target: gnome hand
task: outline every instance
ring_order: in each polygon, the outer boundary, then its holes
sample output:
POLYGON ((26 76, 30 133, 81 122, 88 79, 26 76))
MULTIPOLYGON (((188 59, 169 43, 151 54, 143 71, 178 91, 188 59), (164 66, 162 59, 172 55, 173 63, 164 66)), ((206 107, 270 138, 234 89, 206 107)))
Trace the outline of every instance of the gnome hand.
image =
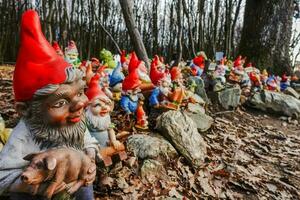
POLYGON ((118 151, 123 150, 123 146, 122 143, 117 140, 116 140, 112 142, 113 147, 118 151))

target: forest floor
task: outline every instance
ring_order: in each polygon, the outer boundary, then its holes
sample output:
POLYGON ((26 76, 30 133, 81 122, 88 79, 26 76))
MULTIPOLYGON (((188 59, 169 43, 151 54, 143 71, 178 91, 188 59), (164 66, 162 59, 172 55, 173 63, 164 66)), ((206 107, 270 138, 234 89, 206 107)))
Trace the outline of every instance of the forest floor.
MULTIPOLYGON (((142 177, 140 173, 140 167, 143 161, 138 159, 128 152, 128 159, 118 163, 106 170, 106 176, 94 184, 96 199, 164 199, 168 198, 185 199, 207 199, 208 197, 217 198, 242 199, 300 199, 300 126, 299 121, 277 115, 261 112, 247 108, 241 107, 231 112, 225 112, 207 111, 214 118, 214 122, 210 130, 201 134, 207 144, 207 157, 204 165, 195 170, 183 157, 171 160, 161 169, 153 171, 152 176, 142 177)), ((6 122, 7 127, 14 127, 18 120, 13 104, 12 81, 13 68, 5 66, 0 68, 0 113, 6 122)))

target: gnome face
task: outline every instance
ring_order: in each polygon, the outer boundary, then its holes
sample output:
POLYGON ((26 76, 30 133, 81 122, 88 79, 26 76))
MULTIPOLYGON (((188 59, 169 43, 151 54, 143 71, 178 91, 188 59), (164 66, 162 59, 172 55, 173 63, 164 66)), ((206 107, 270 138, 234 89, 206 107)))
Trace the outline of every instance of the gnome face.
POLYGON ((165 96, 169 96, 167 95, 169 94, 171 90, 170 85, 171 87, 171 80, 167 77, 163 78, 159 81, 159 88, 163 95, 164 94, 165 96))
POLYGON ((61 84, 55 92, 48 96, 45 100, 41 100, 41 106, 40 110, 44 110, 44 123, 51 125, 60 127, 63 126, 69 126, 80 122, 83 114, 84 107, 88 100, 84 93, 84 83, 81 79, 70 84, 61 84))
POLYGON ((94 116, 100 116, 102 117, 109 114, 113 109, 113 102, 108 98, 97 98, 97 97, 90 101, 88 108, 92 112, 94 116))
POLYGON ((132 90, 128 90, 126 91, 126 95, 133 101, 137 102, 139 98, 138 99, 138 95, 141 91, 142 90, 138 87, 136 88, 135 88, 132 90))

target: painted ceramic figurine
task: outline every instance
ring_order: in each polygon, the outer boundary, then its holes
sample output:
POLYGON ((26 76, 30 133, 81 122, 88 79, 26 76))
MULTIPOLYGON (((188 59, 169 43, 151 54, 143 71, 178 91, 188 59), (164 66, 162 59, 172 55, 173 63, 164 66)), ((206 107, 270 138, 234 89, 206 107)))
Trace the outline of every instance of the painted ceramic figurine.
POLYGON ((139 78, 141 82, 141 84, 140 88, 143 92, 148 90, 152 90, 154 87, 148 74, 148 71, 146 67, 144 62, 139 60, 134 51, 132 54, 131 52, 130 61, 128 67, 128 72, 129 74, 132 70, 137 69, 137 71, 139 78))
POLYGON ((204 52, 203 51, 199 53, 198 53, 197 57, 194 58, 192 63, 191 64, 191 71, 193 76, 201 76, 204 70, 205 65, 205 61, 207 58, 204 52))
POLYGON ((280 85, 280 91, 284 92, 282 91, 285 91, 289 86, 290 88, 290 82, 288 78, 285 73, 284 73, 281 78, 280 85))
POLYGON ((64 57, 63 51, 61 49, 57 41, 55 41, 52 43, 52 47, 53 47, 57 54, 58 55, 62 57, 64 57))
POLYGON ((115 67, 117 66, 117 62, 114 59, 113 54, 109 51, 105 49, 102 49, 100 53, 100 59, 102 63, 102 64, 106 66, 106 68, 105 72, 109 74, 110 75, 115 67))
POLYGON ((109 78, 109 85, 113 93, 113 98, 116 100, 120 100, 121 96, 122 87, 122 83, 125 77, 122 71, 122 66, 120 62, 118 62, 118 64, 116 68, 113 71, 110 77, 109 78))
POLYGON ((178 100, 180 99, 180 95, 174 95, 172 92, 172 84, 170 74, 163 72, 159 71, 157 68, 157 61, 158 60, 154 59, 151 64, 150 76, 153 83, 156 87, 153 90, 149 98, 149 105, 155 108, 170 109, 171 109, 175 110, 179 108, 178 104, 174 103, 172 97, 175 97, 174 101, 175 99, 176 101, 176 96, 178 97, 177 101, 178 100))
POLYGON ((226 58, 225 56, 222 60, 221 58, 220 64, 218 65, 213 73, 214 87, 213 91, 219 91, 225 88, 226 81, 226 77, 225 76, 228 69, 228 68, 225 64, 226 58))
POLYGON ((86 92, 86 96, 88 97, 89 101, 88 105, 85 111, 86 117, 87 126, 92 136, 97 139, 100 146, 100 154, 106 166, 112 164, 111 158, 112 154, 121 153, 121 160, 125 158, 123 156, 127 154, 124 152, 125 148, 124 145, 117 140, 115 135, 114 126, 111 121, 110 114, 112 111, 114 106, 112 101, 106 95, 103 91, 99 84, 100 75, 97 73, 91 80, 88 90, 86 92))
POLYGON ((279 91, 279 86, 277 82, 276 77, 273 75, 269 76, 269 77, 266 82, 267 88, 268 90, 273 91, 279 91))
MULTIPOLYGON (((41 199, 31 194, 33 190, 32 185, 25 183, 21 176, 23 169, 27 167, 29 162, 22 159, 27 155, 44 151, 48 155, 48 149, 52 147, 62 148, 63 147, 73 148, 86 153, 84 159, 91 159, 89 170, 87 186, 79 188, 75 196, 78 199, 93 199, 93 189, 91 184, 95 178, 96 168, 94 161, 97 147, 97 141, 91 136, 85 125, 85 119, 83 114, 85 105, 88 99, 84 94, 84 89, 85 83, 82 79, 82 73, 79 69, 74 68, 61 57, 57 55, 55 51, 42 34, 39 16, 35 10, 29 10, 23 13, 20 32, 21 36, 20 47, 14 72, 13 85, 15 97, 15 105, 17 112, 21 115, 21 119, 11 134, 6 144, 0 154, 0 195, 4 192, 10 193, 10 199, 41 199)), ((64 151, 65 159, 61 160, 61 154, 55 153, 51 155, 51 159, 55 161, 57 169, 68 161, 68 166, 72 167, 74 175, 79 173, 81 163, 76 162, 68 157, 68 152, 64 151)), ((50 182, 45 182, 38 186, 37 194, 47 196, 49 199, 55 191, 59 191, 52 180, 54 180, 59 171, 48 177, 50 182)), ((76 179, 72 185, 61 185, 60 189, 70 188, 78 182, 76 179)), ((65 176, 59 176, 64 180, 65 176)), ((53 168, 48 165, 48 169, 53 168)))
POLYGON ((78 56, 79 56, 78 49, 77 51, 76 43, 72 40, 70 41, 69 42, 68 46, 65 50, 65 60, 74 67, 79 67, 81 64, 81 62, 78 56))
POLYGON ((141 82, 138 75, 137 70, 136 68, 131 71, 130 72, 125 78, 122 85, 122 96, 120 102, 122 108, 126 113, 127 115, 131 115, 131 114, 135 115, 136 119, 136 124, 134 125, 138 128, 142 129, 146 129, 148 128, 148 124, 143 122, 141 119, 145 119, 147 118, 145 114, 145 112, 141 112, 144 98, 141 92, 140 85, 141 87, 141 82), (137 115, 137 111, 139 111, 139 113, 143 113, 143 115, 137 115))

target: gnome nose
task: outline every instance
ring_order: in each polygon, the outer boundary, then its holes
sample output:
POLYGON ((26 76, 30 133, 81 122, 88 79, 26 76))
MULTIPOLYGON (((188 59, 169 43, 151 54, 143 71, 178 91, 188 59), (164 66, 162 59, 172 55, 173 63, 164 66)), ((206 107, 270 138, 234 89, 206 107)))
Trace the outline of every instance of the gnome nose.
POLYGON ((80 102, 77 102, 72 106, 70 110, 71 112, 75 112, 80 110, 84 108, 85 104, 86 103, 82 101, 78 101, 80 102))

